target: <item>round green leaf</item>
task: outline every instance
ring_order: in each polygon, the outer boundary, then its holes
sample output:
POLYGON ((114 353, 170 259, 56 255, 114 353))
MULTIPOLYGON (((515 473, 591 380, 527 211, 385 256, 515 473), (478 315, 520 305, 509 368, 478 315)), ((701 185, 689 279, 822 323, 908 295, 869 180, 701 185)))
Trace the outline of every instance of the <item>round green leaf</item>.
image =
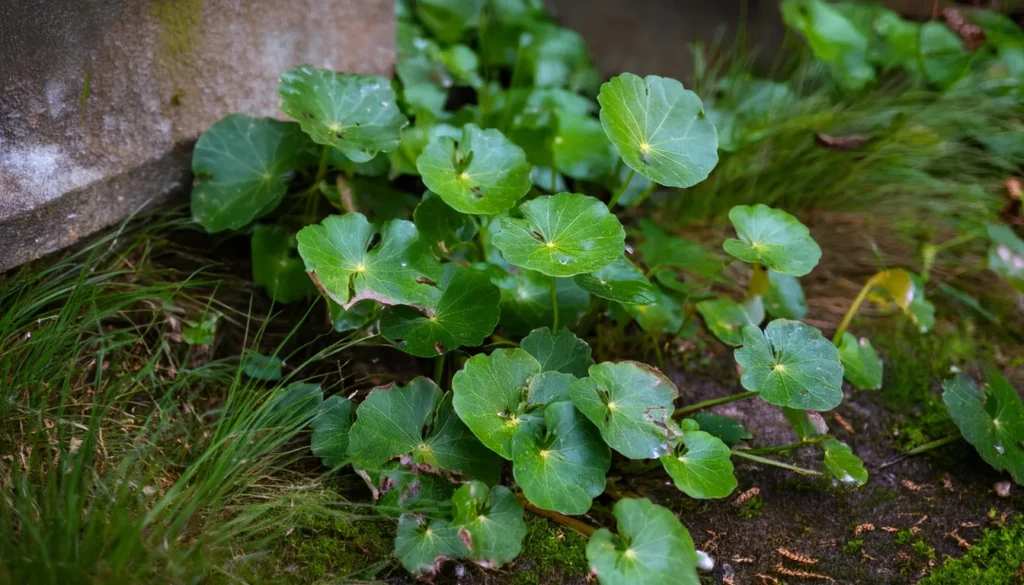
POLYGON ((859 339, 850 333, 846 331, 838 347, 840 359, 844 369, 845 378, 856 387, 863 390, 876 390, 881 388, 883 373, 883 363, 868 339, 864 338, 859 339))
POLYGON ((692 498, 701 499, 723 498, 729 495, 737 487, 737 481, 734 475, 730 448, 720 439, 703 430, 683 431, 682 436, 672 452, 661 456, 660 461, 678 488, 692 498))
POLYGON ((527 394, 527 410, 532 406, 543 405, 555 402, 571 401, 570 386, 577 378, 571 374, 553 371, 547 371, 530 378, 527 394))
POLYGON ((587 274, 581 274, 574 277, 575 282, 583 289, 597 296, 624 303, 636 305, 642 305, 654 303, 657 299, 654 287, 639 269, 622 255, 611 264, 595 272, 587 274))
POLYGON ((316 290, 305 271, 304 264, 295 252, 295 238, 280 226, 257 224, 253 230, 251 249, 254 282, 266 288, 272 299, 282 303, 289 303, 315 294, 316 290))
POLYGON ((448 256, 459 246, 471 240, 476 235, 478 228, 472 217, 458 212, 445 203, 443 199, 429 190, 424 195, 422 200, 417 206, 414 212, 414 222, 420 235, 421 240, 428 244, 437 256, 444 257, 448 256))
POLYGON ((682 305, 678 299, 666 293, 659 287, 654 287, 655 299, 653 303, 641 305, 623 304, 624 309, 633 317, 644 331, 655 333, 666 333, 672 335, 676 335, 683 326, 682 305))
POLYGON ((512 459, 512 438, 523 421, 520 416, 522 407, 526 400, 530 378, 541 372, 541 366, 529 353, 521 349, 497 349, 489 355, 475 355, 467 361, 463 369, 456 373, 452 381, 455 409, 459 416, 485 446, 507 459, 512 459))
POLYGON ((436 304, 422 310, 409 306, 393 306, 385 308, 382 314, 380 325, 381 334, 397 347, 416 356, 427 357, 442 355, 446 352, 464 346, 474 347, 480 345, 496 326, 500 315, 499 303, 500 295, 498 288, 490 282, 485 274, 448 262, 440 284, 440 297, 436 304))
POLYGON ((859 486, 864 485, 868 480, 868 473, 859 457, 855 456, 850 447, 843 442, 833 439, 824 439, 821 444, 824 454, 824 462, 827 470, 834 478, 843 483, 859 486))
POLYGON ((578 412, 570 402, 554 402, 544 408, 544 423, 534 422, 520 425, 513 438, 513 472, 516 483, 521 487, 526 498, 537 507, 572 515, 585 513, 590 508, 593 498, 604 492, 606 475, 611 463, 611 456, 597 429, 578 412))
POLYGON ((643 78, 627 72, 603 84, 598 99, 601 106, 600 118, 605 131, 627 165, 644 176, 662 185, 674 187, 689 187, 704 180, 718 162, 718 142, 715 126, 706 118, 700 98, 674 79, 651 75, 643 78))
POLYGON ((557 115, 557 131, 552 140, 552 147, 554 166, 558 171, 572 178, 582 180, 598 181, 610 173, 617 159, 600 122, 590 115, 563 112, 557 115))
POLYGON ((600 529, 592 535, 587 547, 587 558, 601 585, 699 585, 700 581, 696 572, 697 557, 694 545, 689 533, 670 510, 652 503, 645 499, 620 499, 612 509, 617 521, 618 536, 606 529, 600 529))
POLYGON ((238 229, 275 209, 287 191, 290 178, 296 169, 316 163, 310 151, 313 145, 297 124, 265 118, 253 118, 240 114, 232 114, 217 121, 199 137, 193 152, 192 166, 195 182, 191 195, 191 211, 194 219, 210 233, 238 229))
POLYGON ((453 525, 469 534, 470 558, 486 568, 497 568, 513 560, 519 555, 527 529, 523 516, 524 507, 505 486, 497 486, 489 490, 486 485, 480 482, 470 482, 459 488, 452 497, 452 503, 454 508, 453 525))
POLYGON ((691 418, 698 423, 700 430, 704 431, 722 440, 726 445, 733 446, 740 444, 743 441, 752 438, 752 434, 738 421, 732 418, 705 411, 701 411, 694 414, 691 418))
POLYGON ((756 324, 745 307, 729 299, 722 298, 697 302, 696 308, 704 319, 706 325, 716 338, 729 345, 738 346, 743 344, 743 327, 756 324))
POLYGON ((463 558, 469 554, 469 549, 459 533, 459 528, 441 520, 428 520, 421 515, 403 514, 400 518, 396 536, 394 553, 405 569, 415 576, 424 577, 436 574, 445 560, 463 558))
POLYGON ((324 294, 348 309, 362 299, 372 299, 382 304, 407 304, 428 307, 437 296, 437 289, 431 285, 441 278, 443 271, 440 264, 421 240, 413 223, 402 220, 393 220, 385 223, 380 231, 380 242, 370 248, 377 231, 361 213, 351 213, 341 216, 329 216, 317 225, 306 226, 297 234, 298 250, 304 261, 307 271, 324 294))
POLYGON ((332 396, 322 403, 319 414, 312 422, 311 448, 314 455, 321 458, 325 466, 333 468, 348 461, 349 432, 354 419, 353 404, 347 399, 340 396, 332 396))
POLYGON ((773 320, 763 332, 756 326, 748 326, 743 329, 744 346, 735 351, 735 359, 742 368, 741 385, 748 390, 759 392, 760 397, 771 404, 802 410, 826 411, 836 407, 842 400, 843 367, 840 362, 838 349, 824 338, 819 330, 799 322, 787 320, 773 320))
POLYGON ((727 253, 746 263, 758 263, 771 270, 794 276, 805 276, 816 266, 821 256, 821 250, 811 236, 809 231, 798 219, 782 210, 774 209, 762 204, 751 206, 739 205, 730 209, 729 216, 739 238, 726 240, 723 246, 727 253))
POLYGON ((943 401, 950 416, 965 438, 977 451, 984 461, 996 469, 1008 471, 1017 484, 1024 485, 1024 406, 1018 393, 1001 375, 991 370, 987 376, 988 384, 979 389, 975 382, 962 373, 958 373, 955 377, 943 382, 943 401))
POLYGON ((579 379, 588 376, 588 369, 593 363, 591 356, 591 350, 588 344, 574 335, 570 330, 563 329, 554 334, 547 326, 533 331, 520 341, 520 348, 530 353, 540 363, 542 372, 560 372, 573 375, 579 379))
POLYGON ((800 320, 807 316, 808 310, 804 293, 799 281, 796 277, 771 270, 764 270, 767 281, 767 288, 762 295, 765 311, 770 315, 777 318, 800 320))
POLYGON ((514 265, 541 272, 550 276, 562 277, 597 271, 611 264, 625 249, 625 233, 617 218, 609 212, 606 206, 595 198, 579 194, 561 193, 553 196, 542 196, 521 205, 519 209, 524 219, 506 218, 501 219, 501 231, 493 237, 493 242, 501 251, 507 261, 514 265))
POLYGON ((374 389, 358 407, 356 421, 349 432, 349 455, 355 465, 376 469, 392 459, 402 457, 401 463, 421 471, 437 473, 454 472, 472 479, 479 479, 492 484, 497 482, 500 462, 483 447, 455 414, 452 408, 451 394, 443 396, 441 390, 430 379, 419 377, 403 387, 389 385, 374 389))
POLYGON ((304 131, 317 143, 335 147, 354 163, 370 161, 379 152, 389 152, 398 147, 402 130, 408 123, 396 104, 396 97, 388 80, 380 76, 345 74, 303 65, 281 74, 279 89, 282 100, 281 111, 298 121, 304 131))
POLYGON ((595 424, 608 445, 630 459, 658 458, 668 451, 669 426, 678 392, 674 384, 658 370, 641 363, 628 361, 617 363, 606 362, 589 367, 589 377, 577 380, 570 387, 570 395, 576 408, 595 424))
POLYGON ((433 138, 416 161, 417 168, 428 188, 439 195, 446 203, 459 212, 469 214, 495 214, 512 208, 531 188, 531 168, 522 149, 515 145, 496 129, 483 130, 474 124, 468 124, 463 128, 460 140, 441 135, 433 138))

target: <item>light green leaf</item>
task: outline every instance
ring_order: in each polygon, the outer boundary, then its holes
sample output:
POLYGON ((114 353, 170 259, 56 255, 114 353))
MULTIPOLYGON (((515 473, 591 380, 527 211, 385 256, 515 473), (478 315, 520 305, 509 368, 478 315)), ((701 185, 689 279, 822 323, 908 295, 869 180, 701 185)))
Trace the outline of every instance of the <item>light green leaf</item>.
POLYGON ((660 287, 654 287, 655 302, 643 305, 623 304, 624 309, 633 317, 644 331, 655 333, 666 333, 674 336, 683 327, 682 304, 674 297, 665 293, 660 287))
POLYGON ((987 373, 987 384, 980 389, 973 380, 961 373, 943 382, 943 401, 950 416, 965 438, 985 461, 997 470, 1008 471, 1017 484, 1024 485, 1024 406, 1018 393, 998 372, 992 370, 987 373))
POLYGON ((749 263, 758 263, 771 270, 794 276, 805 276, 816 266, 821 256, 820 248, 810 235, 809 230, 796 218, 782 210, 774 209, 762 204, 752 206, 740 205, 730 209, 729 217, 736 230, 739 240, 733 239, 726 240, 723 246, 726 252, 740 260, 749 263))
POLYGON ((662 185, 676 187, 689 187, 703 181, 718 162, 718 142, 715 128, 705 115, 700 98, 676 80, 652 75, 642 78, 627 72, 603 84, 598 99, 601 106, 600 118, 605 131, 626 164, 637 172, 662 185))
POLYGON ((821 444, 824 454, 824 460, 826 468, 832 477, 845 484, 864 485, 868 480, 868 473, 859 457, 853 454, 852 449, 843 442, 833 439, 825 439, 821 444))
POLYGON ((413 223, 402 220, 393 220, 385 223, 380 231, 380 243, 369 248, 378 230, 360 213, 351 213, 341 216, 329 216, 319 224, 305 227, 297 233, 298 250, 304 261, 307 271, 324 294, 348 309, 362 299, 371 299, 383 304, 405 304, 428 306, 437 296, 437 289, 431 285, 441 278, 443 270, 440 264, 421 240, 413 223))
POLYGON ((521 205, 519 209, 524 219, 506 218, 501 219, 501 231, 494 236, 493 243, 511 264, 558 277, 594 272, 611 264, 625 249, 625 233, 617 218, 609 212, 606 206, 595 198, 579 194, 561 193, 553 196, 542 196, 521 205))
POLYGON ((564 112, 557 115, 557 130, 552 140, 552 150, 555 169, 574 179, 597 181, 603 178, 611 172, 616 160, 616 156, 600 122, 588 114, 580 114, 564 112))
POLYGON ((295 238, 281 227, 276 225, 256 224, 253 229, 251 249, 254 282, 266 288, 271 298, 278 302, 289 303, 311 296, 317 291, 305 271, 304 264, 295 251, 295 238))
POLYGON ((840 86, 849 91, 858 91, 875 80, 874 68, 867 63, 868 38, 851 21, 841 14, 834 4, 821 0, 784 0, 781 5, 783 19, 788 26, 795 29, 805 37, 815 57, 829 65, 840 86))
POLYGON ((648 459, 660 457, 668 451, 669 427, 678 391, 674 384, 657 369, 638 362, 604 363, 589 367, 589 377, 573 381, 569 391, 575 407, 595 424, 608 445, 630 459, 648 459))
POLYGON ((304 131, 317 143, 335 147, 354 163, 370 161, 379 152, 389 152, 398 147, 402 129, 409 124, 396 105, 396 97, 388 80, 380 76, 344 74, 303 65, 282 74, 279 89, 282 100, 281 111, 298 121, 304 131))
POLYGON ((482 130, 473 123, 463 127, 461 139, 457 140, 443 135, 434 137, 416 161, 417 168, 428 188, 439 195, 446 203, 459 212, 469 214, 495 214, 512 208, 531 189, 530 166, 523 150, 507 139, 500 131, 493 129, 482 130))
POLYGON ((485 0, 417 0, 416 5, 416 13, 420 20, 442 43, 454 43, 461 39, 465 31, 478 25, 482 8, 485 0))
MULTIPOLYGON (((442 117, 448 98, 449 89, 454 83, 443 64, 433 58, 428 54, 424 52, 401 57, 396 64, 395 72, 402 85, 401 98, 409 111, 423 117, 428 113, 435 117, 442 117)), ((422 42, 430 42, 423 39, 422 42)))
POLYGON ((595 272, 575 276, 574 280, 580 287, 596 296, 628 304, 639 305, 655 303, 657 299, 655 288, 639 269, 622 255, 611 264, 595 272))
POLYGON ((653 504, 647 499, 627 499, 618 500, 613 510, 617 523, 618 536, 606 529, 600 529, 592 535, 587 547, 587 558, 601 585, 700 585, 696 569, 697 557, 694 545, 689 533, 670 510, 653 504))
POLYGON ((1019 291, 1024 293, 1024 241, 1017 237, 1011 228, 1007 226, 995 224, 988 226, 987 232, 991 243, 988 253, 988 268, 1006 280, 1019 291))
POLYGON ((790 426, 797 436, 800 441, 806 441, 813 438, 820 437, 828 432, 828 427, 823 417, 818 412, 805 410, 799 410, 786 407, 782 407, 782 411, 784 416, 790 426))
POLYGON ((732 418, 705 411, 694 413, 691 418, 698 423, 700 430, 704 431, 720 439, 727 445, 731 447, 739 444, 743 441, 752 438, 752 434, 738 421, 732 418))
POLYGON ((845 378, 856 387, 863 390, 876 390, 881 388, 883 372, 883 363, 868 339, 864 338, 859 339, 850 333, 846 331, 838 347, 840 359, 843 365, 845 378))
MULTIPOLYGON (((512 268, 508 270, 490 263, 485 269, 491 280, 501 291, 501 325, 513 335, 524 335, 541 326, 548 325, 552 322, 552 307, 550 293, 550 283, 553 278, 531 270, 512 268)), ((588 307, 590 295, 579 287, 572 279, 558 278, 556 284, 556 292, 559 308, 560 322, 567 327, 573 326, 588 307)))
POLYGON ((348 462, 349 433, 354 419, 353 405, 349 400, 341 396, 332 396, 322 403, 319 413, 312 423, 311 448, 314 455, 321 458, 325 466, 333 468, 348 462))
POLYGON ((540 23, 530 28, 529 35, 520 35, 520 42, 522 49, 522 70, 532 78, 532 85, 539 88, 565 88, 573 92, 591 94, 599 80, 599 74, 591 62, 586 42, 578 32, 546 23, 540 23))
POLYGON ((560 372, 573 375, 579 379, 588 376, 588 369, 593 363, 591 356, 591 350, 588 344, 574 335, 570 330, 563 329, 554 334, 547 326, 533 331, 520 341, 520 347, 531 354, 540 363, 542 372, 560 372))
POLYGON ((216 338, 216 328, 220 315, 213 311, 207 311, 201 318, 199 322, 188 326, 182 327, 181 332, 181 340, 190 346, 209 345, 213 344, 216 338))
POLYGON ((463 44, 458 44, 448 47, 439 53, 439 57, 456 81, 463 85, 467 85, 474 88, 479 88, 484 84, 479 72, 479 57, 471 48, 463 44))
POLYGON ((429 520, 420 515, 404 514, 400 517, 395 542, 395 555, 400 561, 405 569, 415 576, 420 577, 435 575, 444 561, 468 556, 470 551, 460 536, 458 528, 443 520, 429 520))
POLYGON ((256 353, 246 353, 242 359, 242 364, 243 372, 249 377, 265 381, 275 381, 280 380, 283 376, 282 368, 283 362, 278 356, 266 356, 256 353))
POLYGON ((928 81, 942 88, 948 88, 960 80, 969 72, 971 54, 965 49, 963 39, 944 24, 939 22, 929 22, 923 24, 920 29, 919 44, 922 69, 928 81))
POLYGON ((701 499, 723 498, 729 495, 737 487, 737 481, 734 475, 730 449, 722 440, 707 432, 698 430, 685 430, 671 452, 661 456, 660 461, 678 488, 692 498, 701 499))
POLYGON ((833 409, 841 402, 843 371, 837 348, 824 338, 819 330, 799 322, 787 320, 774 320, 762 331, 753 325, 743 328, 744 345, 735 351, 735 359, 742 368, 741 385, 748 390, 759 392, 761 398, 769 403, 794 409, 824 411, 833 409))
POLYGON ((521 414, 526 401, 528 384, 531 378, 541 372, 541 366, 529 353, 521 349, 497 349, 489 355, 478 354, 469 359, 462 370, 456 373, 452 381, 455 409, 459 416, 485 446, 507 459, 512 459, 512 438, 523 421, 521 414))
POLYGON ((199 137, 193 152, 192 166, 195 182, 191 195, 191 211, 194 219, 209 232, 240 229, 252 221, 274 210, 287 192, 289 182, 295 170, 316 163, 311 151, 314 146, 297 124, 265 118, 253 118, 240 114, 232 114, 217 121, 199 137))
POLYGON ((470 216, 458 212, 445 203, 443 199, 434 193, 427 191, 414 211, 414 221, 422 241, 428 244, 438 257, 445 257, 449 255, 459 246, 472 240, 477 233, 478 229, 477 225, 470 216))
POLYGON ((470 552, 469 557, 486 568, 497 568, 515 559, 520 553, 527 530, 526 524, 523 519, 524 507, 505 486, 497 486, 489 490, 486 485, 480 482, 470 482, 459 488, 452 497, 453 510, 453 526, 469 533, 470 552))
POLYGON ((589 510, 593 498, 602 493, 605 487, 605 475, 610 467, 611 456, 597 429, 578 412, 570 402, 555 402, 544 407, 544 423, 531 422, 519 426, 513 439, 513 472, 516 483, 521 487, 526 498, 537 507, 566 514, 582 514, 589 510))
POLYGON ((499 304, 500 290, 488 280, 486 274, 451 263, 445 265, 445 270, 440 285, 440 297, 436 304, 427 307, 422 311, 414 307, 404 305, 387 307, 383 311, 380 324, 381 334, 399 349, 420 357, 432 357, 460 347, 478 347, 497 325, 500 314, 499 304))
POLYGON ((441 390, 430 379, 419 377, 403 387, 391 385, 374 389, 357 408, 357 418, 349 433, 349 456, 358 467, 377 468, 392 459, 402 457, 402 463, 420 470, 437 473, 454 472, 471 479, 479 479, 491 484, 498 482, 499 461, 480 444, 453 411, 450 394, 443 396, 441 390))
POLYGON ((716 338, 729 345, 738 346, 743 344, 743 327, 756 324, 745 307, 729 299, 722 298, 698 302, 695 307, 704 319, 707 326, 716 338))

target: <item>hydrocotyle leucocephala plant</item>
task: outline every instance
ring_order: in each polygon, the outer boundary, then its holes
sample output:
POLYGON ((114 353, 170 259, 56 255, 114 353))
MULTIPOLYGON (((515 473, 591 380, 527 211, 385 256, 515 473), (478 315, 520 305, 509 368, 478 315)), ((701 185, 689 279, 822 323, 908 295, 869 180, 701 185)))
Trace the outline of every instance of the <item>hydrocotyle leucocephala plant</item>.
MULTIPOLYGON (((410 354, 436 360, 435 375, 374 389, 358 404, 338 395, 326 399, 313 426, 312 450, 330 468, 352 467, 368 484, 379 512, 398 518, 395 554, 412 575, 431 576, 448 559, 469 559, 485 567, 499 567, 518 556, 525 533, 524 508, 564 517, 584 514, 604 491, 609 470, 632 461, 662 468, 679 490, 697 499, 726 497, 736 488, 734 457, 855 486, 867 482, 867 470, 848 446, 831 436, 820 415, 841 403, 843 379, 864 390, 881 385, 882 363, 869 341, 847 331, 858 308, 868 299, 894 303, 926 330, 934 319, 919 276, 894 268, 871 277, 831 341, 802 320, 808 311, 799 280, 817 266, 822 252, 797 217, 763 205, 737 206, 728 214, 737 235, 722 244, 729 260, 644 220, 623 223, 616 212, 641 205, 658 188, 688 189, 706 179, 718 162, 719 134, 699 97, 674 79, 625 73, 601 84, 580 35, 555 25, 537 2, 421 0, 412 6, 399 2, 397 79, 348 74, 302 66, 280 76, 281 109, 290 121, 229 115, 204 132, 194 152, 193 216, 208 231, 248 230, 252 237, 253 278, 279 303, 325 297, 336 331, 363 330, 410 354), (698 313, 712 334, 735 349, 744 393, 679 407, 679 388, 655 367, 632 361, 595 363, 584 337, 593 317, 634 322, 650 336, 677 336, 694 327, 698 313), (750 434, 737 421, 704 411, 717 404, 754 397, 781 408, 800 441, 758 450, 744 445, 750 434), (747 288, 740 300, 721 294, 725 265, 737 260, 750 266, 747 288), (764 456, 805 447, 821 450, 823 470, 806 469, 764 456), (449 379, 443 372, 456 355, 469 357, 449 379), (498 332, 504 348, 477 351, 498 332)), ((601 583, 696 583, 697 554, 690 536, 674 514, 642 498, 616 503, 617 534, 575 524, 592 538, 586 554, 601 583)), ((279 362, 250 364, 257 378, 280 366, 279 362)))

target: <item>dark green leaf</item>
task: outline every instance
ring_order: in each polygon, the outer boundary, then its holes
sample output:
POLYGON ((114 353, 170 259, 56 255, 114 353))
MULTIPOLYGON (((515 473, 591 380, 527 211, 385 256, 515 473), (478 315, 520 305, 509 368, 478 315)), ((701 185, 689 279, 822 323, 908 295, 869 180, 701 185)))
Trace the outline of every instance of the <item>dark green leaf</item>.
POLYGON ((381 334, 395 346, 411 354, 422 357, 432 357, 460 347, 474 347, 480 345, 497 325, 500 313, 499 304, 500 294, 498 288, 490 282, 485 274, 448 262, 440 284, 440 296, 437 303, 422 310, 409 306, 390 306, 383 310, 380 325, 381 334))
POLYGON ((557 131, 554 137, 552 146, 554 165, 557 170, 572 178, 582 180, 598 181, 610 173, 616 160, 616 156, 600 122, 589 115, 564 112, 557 115, 557 131))
POLYGON ((457 140, 443 135, 433 138, 416 161, 417 168, 427 186, 453 208, 462 213, 473 214, 495 214, 512 208, 531 188, 530 172, 531 168, 522 149, 511 142, 500 131, 493 129, 482 130, 473 123, 463 127, 461 139, 457 140))
POLYGON ((232 114, 217 121, 199 137, 193 152, 192 169, 196 181, 191 194, 191 209, 194 219, 209 232, 240 229, 252 221, 272 211, 286 194, 291 176, 296 169, 315 163, 311 150, 314 146, 297 124, 265 118, 253 118, 240 114, 232 114))
POLYGON ((546 371, 530 378, 527 394, 527 410, 532 406, 549 404, 555 402, 571 401, 570 387, 577 378, 571 374, 554 371, 546 371))
POLYGON ((306 273, 302 259, 295 252, 295 238, 280 226, 257 224, 254 228, 251 244, 251 251, 254 282, 266 288, 271 298, 278 302, 289 303, 311 296, 317 291, 306 273))
POLYGON ((380 76, 344 74, 303 65, 282 74, 279 89, 282 100, 282 111, 298 121, 304 131, 317 143, 335 147, 354 163, 370 161, 379 152, 389 152, 398 147, 402 130, 408 123, 396 104, 396 98, 389 81, 380 76))
POLYGON ((415 576, 424 577, 436 574, 445 560, 462 558, 469 555, 469 549, 459 534, 459 529, 448 522, 440 520, 429 520, 420 515, 404 514, 400 518, 396 537, 394 554, 400 561, 405 569, 415 576))
POLYGON ((520 425, 513 438, 513 471, 516 482, 522 489, 526 498, 537 507, 566 514, 583 514, 591 507, 592 499, 604 491, 606 474, 610 466, 611 456, 597 429, 578 412, 570 402, 555 402, 544 407, 544 423, 532 422, 520 425))
POLYGON ((343 216, 329 216, 319 224, 304 227, 297 235, 299 251, 311 276, 325 294, 349 310, 359 300, 372 299, 382 304, 407 304, 427 306, 437 297, 437 289, 431 285, 442 277, 442 267, 421 240, 413 223, 397 219, 385 223, 380 231, 380 244, 370 247, 377 231, 361 213, 351 213, 343 216))
POLYGON ((795 409, 825 411, 836 407, 842 400, 843 369, 837 348, 824 338, 819 330, 799 322, 787 320, 774 320, 762 331, 753 325, 743 328, 744 345, 735 351, 735 359, 742 368, 741 384, 748 390, 759 392, 761 398, 770 403, 795 409))
POLYGON ((374 510, 388 517, 397 517, 403 513, 420 511, 435 512, 449 502, 455 490, 455 486, 443 477, 427 473, 417 473, 405 467, 398 461, 390 461, 377 470, 357 469, 357 474, 363 479, 370 490, 376 506, 374 510))
POLYGON ((589 377, 573 381, 569 391, 575 407, 595 424, 608 445, 630 459, 647 459, 660 457, 668 451, 669 426, 678 392, 674 384, 657 369, 638 362, 604 363, 589 367, 589 377))
POLYGON ((716 129, 706 117, 699 97, 676 80, 652 75, 642 78, 627 72, 603 84, 598 99, 601 106, 600 118, 605 131, 626 164, 637 172, 662 185, 676 187, 689 187, 704 180, 718 162, 716 129))
POLYGON ((242 360, 243 372, 249 377, 265 381, 275 381, 279 380, 283 377, 282 368, 283 361, 278 356, 266 356, 256 353, 246 353, 242 360))
POLYGON ((339 466, 348 461, 349 432, 354 420, 353 404, 349 400, 341 396, 332 396, 323 402, 318 415, 312 423, 311 447, 314 455, 321 458, 325 466, 332 468, 339 466))
POLYGON ((922 25, 920 31, 920 60, 925 77, 932 83, 942 88, 948 88, 957 82, 968 73, 970 62, 970 53, 965 49, 963 39, 943 23, 935 22, 929 22, 922 25))
POLYGON ((621 499, 615 505, 613 511, 617 521, 618 536, 606 529, 601 529, 594 533, 587 546, 587 555, 592 571, 596 573, 601 585, 699 585, 700 581, 696 572, 697 556, 690 534, 670 510, 653 504, 648 499, 621 499))
POLYGON ((865 484, 868 480, 868 473, 859 457, 855 456, 850 447, 843 442, 833 439, 825 439, 821 444, 824 454, 824 460, 826 468, 833 477, 842 483, 860 486, 865 484))
MULTIPOLYGON (((524 335, 539 327, 552 323, 552 307, 550 293, 550 283, 552 278, 535 271, 515 268, 507 269, 491 264, 485 268, 491 280, 501 291, 501 325, 514 335, 524 335)), ((567 327, 574 325, 588 306, 590 295, 579 287, 572 279, 559 278, 556 283, 560 322, 567 327)))
POLYGON ((700 430, 704 431, 720 439, 729 446, 734 446, 739 444, 743 441, 752 438, 751 433, 738 421, 732 418, 715 414, 710 412, 702 411, 694 414, 691 418, 698 423, 700 430))
POLYGON ((453 43, 458 41, 463 35, 465 31, 478 25, 482 8, 485 4, 484 0, 417 0, 416 5, 416 13, 422 23, 440 40, 445 43, 453 43))
POLYGON ((553 334, 549 328, 545 327, 534 330, 520 342, 520 347, 530 353, 540 363, 542 372, 560 372, 573 375, 579 379, 588 376, 588 369, 593 363, 591 356, 591 350, 588 344, 574 335, 571 331, 563 329, 553 334))
POLYGON ((596 296, 628 304, 639 305, 655 303, 657 299, 655 288, 639 269, 622 255, 611 264, 595 272, 575 276, 574 280, 580 287, 596 296))
POLYGON ((1018 393, 999 373, 992 370, 987 375, 987 385, 979 389, 973 380, 961 373, 943 382, 943 401, 950 416, 965 438, 988 464, 998 470, 1008 471, 1016 483, 1024 486, 1024 406, 1018 393))
POLYGON ((524 507, 505 486, 497 486, 489 490, 487 486, 480 482, 470 482, 459 488, 452 498, 454 510, 453 525, 469 534, 470 553, 468 557, 487 568, 497 568, 515 559, 520 553, 527 530, 526 524, 523 519, 524 507))
POLYGON ((662 289, 655 287, 655 302, 643 305, 622 304, 625 309, 637 322, 644 331, 655 333, 666 333, 674 336, 683 326, 682 305, 676 298, 665 293, 662 289))
POLYGON ((493 237, 494 245, 499 248, 507 261, 514 265, 541 272, 550 276, 562 277, 597 271, 611 264, 625 249, 625 233, 617 218, 609 212, 606 206, 595 198, 579 194, 561 193, 553 196, 542 196, 521 205, 519 209, 524 219, 506 218, 501 219, 501 231, 493 237))
POLYGON ((859 339, 850 333, 846 331, 838 347, 840 359, 843 365, 845 378, 856 387, 863 390, 876 390, 881 388, 883 372, 883 363, 868 339, 864 338, 859 339))
POLYGON ((752 206, 738 205, 730 210, 729 217, 736 230, 739 240, 733 239, 726 240, 723 247, 731 255, 746 263, 758 263, 768 269, 794 276, 805 276, 816 266, 821 256, 820 248, 810 235, 809 230, 796 218, 782 210, 774 209, 762 204, 752 206))
POLYGON ((637 246, 645 264, 652 269, 660 267, 678 268, 702 278, 712 278, 722 271, 723 263, 719 258, 698 243, 684 238, 669 236, 648 220, 641 220, 640 225, 644 238, 644 242, 637 246))
POLYGON ((360 301, 347 310, 331 299, 328 299, 330 315, 333 323, 335 331, 340 333, 360 329, 368 323, 374 318, 377 307, 376 303, 371 300, 360 301))
POLYGON ((448 256, 459 246, 471 240, 477 233, 477 225, 470 216, 460 213, 445 203, 443 199, 428 190, 414 212, 414 222, 420 235, 421 240, 428 244, 437 256, 442 257, 448 256))

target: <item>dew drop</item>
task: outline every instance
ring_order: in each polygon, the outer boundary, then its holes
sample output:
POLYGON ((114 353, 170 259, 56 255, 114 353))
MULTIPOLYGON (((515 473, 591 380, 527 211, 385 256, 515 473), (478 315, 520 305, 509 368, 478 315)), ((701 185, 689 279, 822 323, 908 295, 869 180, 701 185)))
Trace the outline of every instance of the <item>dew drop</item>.
POLYGON ((403 268, 407 267, 407 263, 406 262, 402 262, 401 265, 402 269, 403 268))
POLYGON ((631 255, 634 253, 634 249, 630 245, 626 245, 625 248, 625 252, 630 255, 631 255))
POLYGON ((994 446, 994 447, 998 454, 1001 455, 1005 454, 1005 449, 1001 444, 997 443, 994 446))

